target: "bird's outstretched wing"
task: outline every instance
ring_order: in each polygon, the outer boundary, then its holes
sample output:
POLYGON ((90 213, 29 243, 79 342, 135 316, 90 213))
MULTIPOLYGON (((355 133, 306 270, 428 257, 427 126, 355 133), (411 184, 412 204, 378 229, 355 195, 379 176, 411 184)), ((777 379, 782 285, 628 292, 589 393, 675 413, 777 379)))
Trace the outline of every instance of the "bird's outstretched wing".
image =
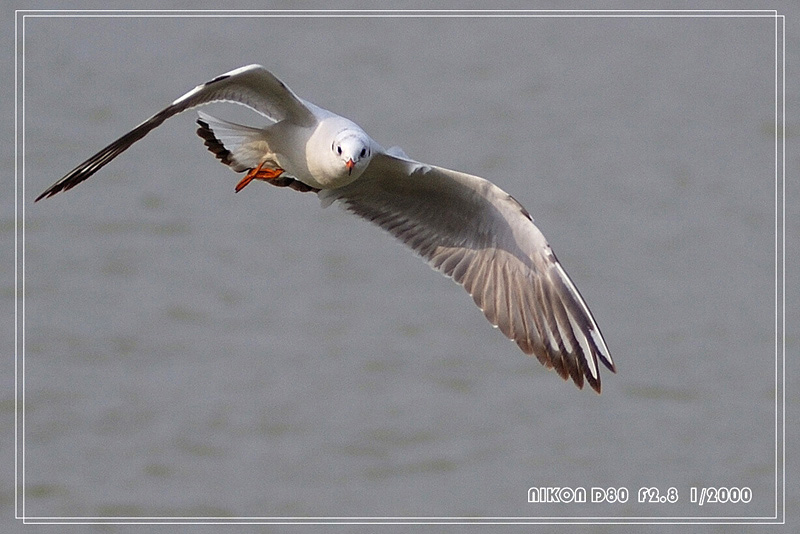
POLYGON ((511 196, 487 180, 455 171, 427 165, 387 154, 375 156, 362 177, 346 187, 321 191, 319 195, 325 205, 338 200, 347 209, 387 230, 427 260, 431 266, 463 285, 490 322, 495 325, 527 354, 535 355, 544 366, 553 367, 565 380, 569 377, 581 388, 585 380, 599 393, 601 388, 598 360, 615 373, 615 366, 601 333, 586 303, 556 258, 546 240, 526 210, 511 196))
POLYGON ((179 98, 169 106, 154 115, 79 165, 37 197, 37 201, 73 187, 88 178, 113 159, 172 116, 192 108, 213 102, 223 101, 236 103, 249 107, 275 121, 288 120, 298 125, 313 125, 316 119, 304 101, 298 97, 282 82, 260 65, 248 65, 221 75, 195 88, 179 98))

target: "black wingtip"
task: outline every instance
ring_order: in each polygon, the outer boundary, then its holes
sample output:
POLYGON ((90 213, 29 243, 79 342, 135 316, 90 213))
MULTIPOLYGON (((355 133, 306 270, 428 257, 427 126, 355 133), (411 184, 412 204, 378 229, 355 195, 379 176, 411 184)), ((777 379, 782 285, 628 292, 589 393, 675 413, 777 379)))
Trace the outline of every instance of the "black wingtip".
POLYGON ((40 194, 34 201, 35 203, 45 198, 51 197, 64 189, 63 187, 55 187, 59 184, 55 184, 40 194))
POLYGON ((33 202, 37 202, 43 199, 52 197, 53 196, 60 192, 68 190, 80 183, 93 174, 91 173, 84 175, 75 175, 75 171, 74 171, 55 183, 39 195, 33 202))
POLYGON ((590 386, 597 394, 601 394, 601 388, 602 390, 600 378, 599 380, 599 378, 595 380, 593 379, 589 379, 587 380, 590 386))
POLYGON ((616 374, 617 370, 616 366, 614 362, 610 362, 606 359, 602 357, 601 356, 602 361, 611 372, 616 374))

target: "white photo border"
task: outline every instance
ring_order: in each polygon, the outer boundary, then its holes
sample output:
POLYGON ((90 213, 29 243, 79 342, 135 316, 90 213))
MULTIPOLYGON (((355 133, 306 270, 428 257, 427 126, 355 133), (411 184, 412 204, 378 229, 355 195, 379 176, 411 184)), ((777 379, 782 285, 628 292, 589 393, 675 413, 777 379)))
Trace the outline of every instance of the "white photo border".
POLYGON ((15 10, 15 118, 14 193, 15 325, 14 347, 15 397, 15 516, 25 524, 352 524, 653 524, 785 524, 785 436, 785 399, 786 395, 785 362, 785 173, 786 152, 785 73, 785 16, 774 10, 70 10, 15 10), (608 516, 586 517, 241 517, 36 517, 25 514, 25 208, 28 201, 25 188, 25 25, 27 18, 94 17, 184 18, 195 17, 224 18, 251 17, 478 17, 527 18, 568 17, 596 18, 615 17, 644 18, 722 18, 741 17, 774 18, 775 113, 774 117, 775 147, 775 392, 774 436, 775 440, 775 492, 774 515, 770 517, 622 517, 608 516))

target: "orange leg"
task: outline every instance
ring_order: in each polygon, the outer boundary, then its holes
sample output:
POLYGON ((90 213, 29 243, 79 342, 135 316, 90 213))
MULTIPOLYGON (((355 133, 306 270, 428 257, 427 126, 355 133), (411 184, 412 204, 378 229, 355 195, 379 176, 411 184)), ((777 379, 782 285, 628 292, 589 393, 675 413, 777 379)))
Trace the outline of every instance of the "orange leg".
POLYGON ((272 180, 281 176, 284 172, 284 170, 279 168, 273 169, 263 169, 264 162, 261 162, 257 168, 250 170, 247 174, 235 187, 235 192, 239 192, 250 183, 254 179, 266 181, 272 180))

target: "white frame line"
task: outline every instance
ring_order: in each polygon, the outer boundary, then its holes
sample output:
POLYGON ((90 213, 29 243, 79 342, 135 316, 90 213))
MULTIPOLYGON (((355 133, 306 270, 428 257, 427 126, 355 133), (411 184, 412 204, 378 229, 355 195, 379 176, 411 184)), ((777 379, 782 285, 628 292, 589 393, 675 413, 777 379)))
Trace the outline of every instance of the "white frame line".
POLYGON ((785 250, 786 244, 785 227, 786 99, 786 54, 785 15, 779 15, 776 10, 72 10, 15 10, 15 100, 14 111, 15 141, 14 226, 15 290, 14 384, 15 398, 15 516, 25 524, 369 524, 661 524, 785 524, 786 447, 785 410, 786 367, 785 356, 785 250), (25 491, 20 492, 25 486, 25 197, 25 18, 72 18, 76 17, 122 17, 155 18, 324 17, 473 18, 549 18, 775 18, 775 24, 775 269, 775 486, 775 515, 771 517, 720 517, 716 516, 658 517, 582 516, 578 518, 554 517, 387 517, 249 517, 30 517, 25 515, 25 491))

